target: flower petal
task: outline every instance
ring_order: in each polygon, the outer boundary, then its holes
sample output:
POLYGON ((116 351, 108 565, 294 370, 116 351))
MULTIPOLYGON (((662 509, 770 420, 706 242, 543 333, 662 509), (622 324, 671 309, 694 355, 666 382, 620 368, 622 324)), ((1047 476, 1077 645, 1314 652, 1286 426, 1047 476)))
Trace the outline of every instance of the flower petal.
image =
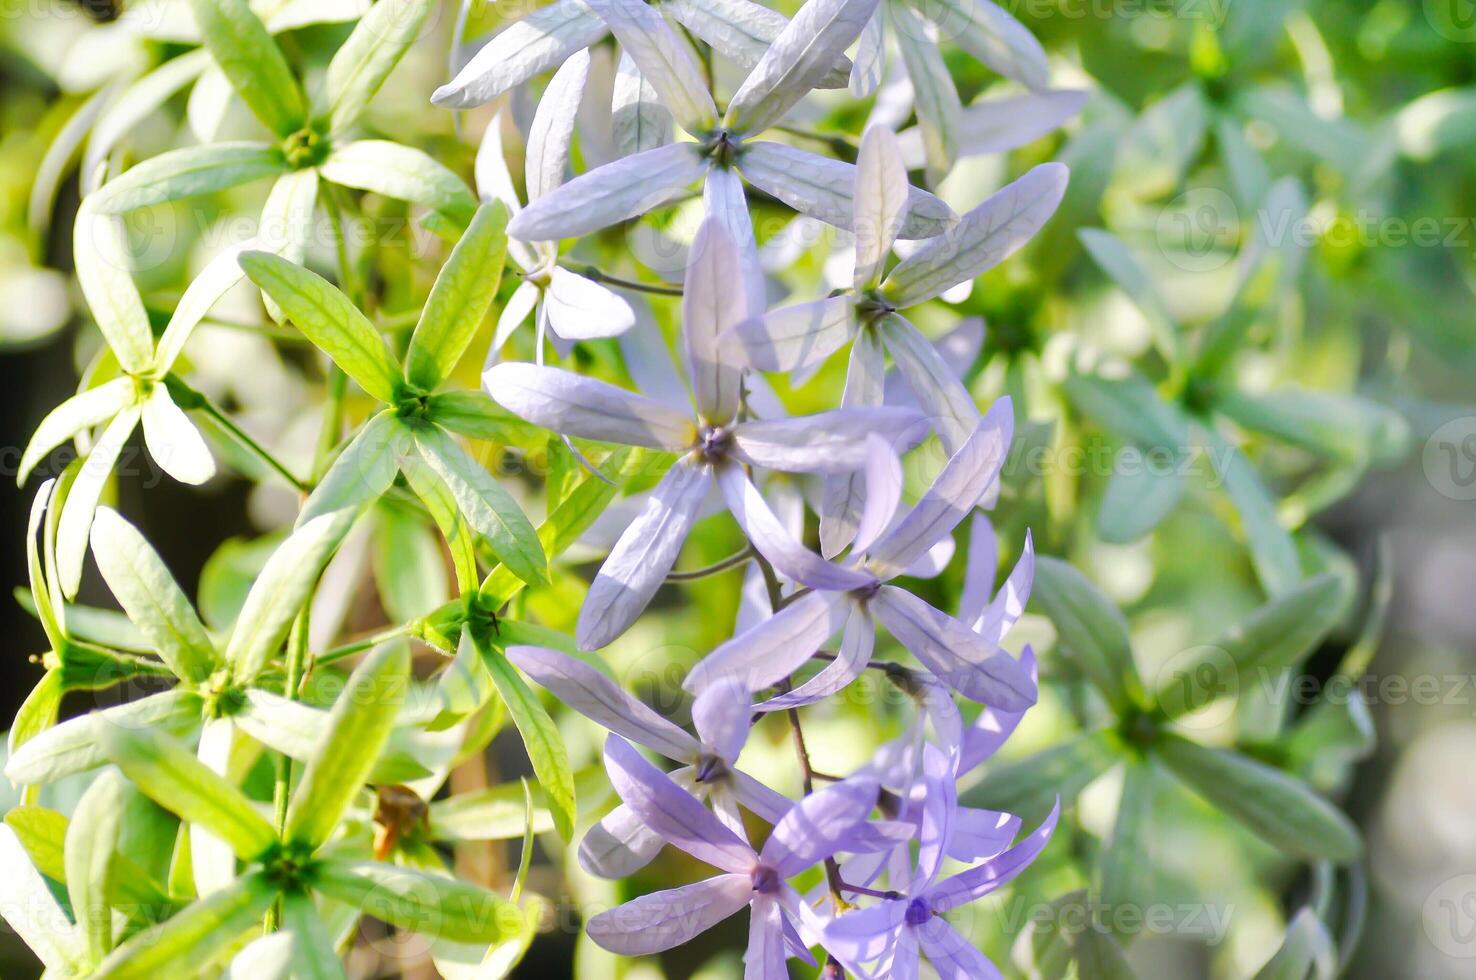
POLYGON ((601 284, 562 267, 554 267, 545 295, 545 309, 551 327, 558 336, 568 340, 586 340, 617 336, 632 327, 635 321, 634 311, 626 300, 601 284))
POLYGON ((581 50, 574 53, 558 70, 545 88, 534 115, 527 139, 525 157, 525 180, 528 200, 536 200, 557 188, 563 181, 568 166, 575 121, 589 75, 590 57, 588 50, 581 50))
MULTIPOLYGON (((821 552, 826 558, 834 557, 854 539, 865 495, 865 470, 856 470, 849 473, 826 476, 823 486, 820 513, 820 532, 821 552)), ((842 397, 842 408, 881 406, 884 399, 885 355, 874 332, 867 330, 858 334, 850 355, 846 382, 842 397)))
POLYGON ((958 223, 921 247, 891 271, 881 288, 897 308, 905 308, 938 296, 953 286, 977 277, 1021 248, 1053 214, 1065 193, 1069 170, 1062 164, 1053 163, 1040 164, 963 216, 958 223))
POLYGON ((839 349, 855 333, 854 298, 848 295, 838 295, 815 301, 780 308, 763 315, 744 320, 732 328, 729 335, 734 341, 734 352, 750 366, 763 371, 789 371, 817 364, 839 349))
POLYGON ((859 291, 872 287, 880 281, 887 257, 906 219, 911 189, 895 135, 884 126, 869 126, 863 135, 855 170, 855 211, 852 228, 856 241, 856 260, 852 287, 859 291))
POLYGON ((752 713, 750 692, 738 681, 729 679, 709 684, 698 693, 692 708, 693 724, 703 745, 730 764, 736 761, 748 737, 752 713))
POLYGON ((716 925, 747 905, 752 894, 752 882, 747 874, 724 874, 690 885, 646 895, 595 916, 589 920, 586 929, 591 939, 602 948, 622 956, 646 955, 663 951, 685 943, 716 925))
MULTIPOLYGON (((993 706, 987 706, 964 734, 958 766, 959 773, 964 774, 976 768, 994 754, 1015 730, 1024 715, 1024 711, 1005 711, 993 706)), ((1021 654, 1020 663, 1032 682, 1038 685, 1038 665, 1031 646, 1027 644, 1021 654)))
POLYGON ((709 684, 728 678, 737 679, 752 691, 761 690, 788 676, 801 665, 842 626, 849 611, 850 602, 844 595, 815 592, 800 598, 754 628, 731 639, 718 647, 691 670, 682 684, 687 691, 699 691, 709 684))
POLYGON ((976 900, 990 893, 1022 872, 1043 850, 1049 841, 1058 820, 1060 807, 1058 801, 1042 824, 1028 837, 998 857, 943 881, 931 890, 929 902, 937 912, 945 912, 976 900))
POLYGON ((784 933, 784 915, 782 907, 777 900, 769 896, 755 895, 751 904, 749 935, 744 960, 744 980, 784 980, 789 975, 786 966, 787 951, 784 933))
POLYGON ((900 574, 952 531, 968 514, 995 479, 1004 461, 1013 425, 1011 402, 1006 397, 998 400, 967 441, 950 459, 913 509, 872 548, 868 560, 870 567, 884 578, 900 574))
POLYGON ((958 610, 958 618, 976 628, 993 592, 995 578, 997 570, 998 548, 993 525, 986 513, 976 511, 971 519, 969 534, 968 557, 958 610))
POLYGON ((956 778, 952 760, 935 746, 927 744, 924 748, 921 804, 918 819, 918 845, 917 866, 908 889, 908 894, 917 895, 924 893, 936 878, 950 845, 957 802, 956 778))
POLYGON ((563 63, 577 51, 595 44, 609 32, 606 25, 583 0, 557 0, 553 4, 537 10, 510 25, 484 45, 449 84, 439 87, 432 96, 432 103, 449 108, 471 108, 491 100, 539 74, 563 63))
POLYGON ((639 0, 589 0, 591 8, 603 19, 620 43, 621 48, 639 67, 643 75, 684 130, 695 135, 703 134, 716 124, 717 110, 706 84, 690 53, 656 9, 639 0))
POLYGON ((906 447, 915 443, 921 418, 914 410, 885 407, 847 408, 800 417, 742 422, 732 429, 739 457, 755 466, 790 472, 846 472, 862 468, 866 462, 868 436, 874 434, 893 444, 906 447))
POLYGON ((904 900, 890 899, 873 906, 848 912, 835 918, 825 927, 821 940, 823 946, 843 959, 855 963, 867 963, 887 955, 896 945, 902 926, 907 904, 904 900))
POLYGON ((899 371, 904 376, 931 424, 938 432, 946 450, 950 455, 958 451, 977 426, 980 414, 957 369, 944 360, 937 348, 903 317, 892 313, 878 325, 878 330, 899 371))
POLYGON ((613 161, 565 182, 555 191, 531 203, 508 223, 508 235, 524 241, 547 241, 581 236, 648 212, 673 201, 704 176, 708 165, 691 143, 673 143, 613 161))
POLYGON ((953 859, 966 862, 986 860, 995 857, 1006 849, 1018 833, 1021 822, 1019 817, 1004 812, 970 807, 958 807, 953 817, 953 831, 947 853, 953 859))
POLYGON ((904 477, 900 458, 892 443, 874 433, 867 436, 867 458, 865 468, 866 496, 853 545, 855 552, 864 553, 889 526, 900 503, 904 477))
POLYGON ((898 641, 940 680, 970 699, 1011 711, 1023 711, 1035 702, 1036 690, 1019 662, 993 644, 988 643, 957 620, 937 610, 912 594, 893 586, 885 586, 871 602, 877 616, 898 641))
MULTIPOLYGON (((1090 96, 1085 90, 1051 90, 977 102, 963 110, 958 123, 958 157, 1004 152, 1034 141, 1058 128, 1083 108, 1090 96)), ((926 164, 921 130, 913 127, 898 134, 901 153, 907 169, 920 169, 926 164)))
POLYGON ((794 689, 755 706, 755 710, 764 712, 793 708, 815 703, 846 687, 864 672, 870 660, 875 645, 875 628, 870 615, 861 610, 853 608, 847 619, 838 656, 812 678, 794 689))
POLYGON ((627 527, 595 578, 579 614, 577 633, 581 649, 599 649, 621 635, 640 614, 673 566, 712 482, 711 468, 683 460, 673 466, 652 493, 638 517, 627 527))
POLYGON ((938 973, 941 980, 1002 980, 1003 975, 993 963, 950 925, 943 920, 933 920, 938 925, 918 930, 918 940, 931 965, 938 973))
POLYGON ((1001 642, 1023 614, 1033 585, 1034 569, 1034 556, 1032 536, 1028 529, 1021 555, 1007 580, 982 614, 971 626, 974 630, 993 642, 1001 642))
POLYGON ((606 675, 576 658, 551 649, 531 646, 513 646, 506 649, 506 656, 538 684, 553 694, 565 705, 621 736, 650 748, 675 761, 692 762, 699 746, 689 734, 625 691, 606 675))
POLYGON ((793 807, 775 826, 759 855, 759 860, 785 878, 793 877, 845 848, 855 840, 855 832, 877 805, 880 787, 873 778, 851 777, 809 795, 793 807))
POLYGON ((807 0, 753 69, 730 101, 724 119, 724 125, 742 133, 757 133, 771 126, 825 78, 859 35, 877 7, 877 0, 807 0))
POLYGON ((559 369, 521 362, 508 362, 493 366, 483 374, 484 387, 495 401, 523 419, 565 435, 677 452, 689 447, 696 436, 691 418, 664 404, 601 381, 559 369))
POLYGON ((661 836, 648 828, 628 806, 620 804, 591 828, 581 842, 578 852, 581 867, 595 876, 613 880, 630 876, 649 864, 666 844, 661 836))
POLYGON ((606 739, 604 754, 606 768, 612 784, 619 796, 643 822, 665 840, 701 861, 735 874, 748 874, 756 867, 757 857, 752 848, 721 823, 705 806, 641 756, 633 747, 618 736, 612 735, 606 739))
POLYGON ((749 296, 737 246, 718 219, 708 218, 701 224, 690 250, 682 299, 682 332, 699 412, 705 421, 715 425, 727 424, 737 415, 741 391, 742 371, 724 349, 723 338, 729 328, 747 317, 749 296))
POLYGON ((717 480, 724 499, 737 522, 756 550, 765 557, 782 576, 821 591, 836 592, 862 588, 877 583, 874 576, 832 564, 803 546, 777 518, 741 467, 726 465, 717 470, 717 480))
POLYGON ((216 466, 203 437, 186 415, 172 400, 165 385, 159 384, 143 405, 141 418, 145 441, 152 459, 167 473, 179 482, 192 485, 202 484, 215 475, 216 466))
MULTIPOLYGON (((855 169, 853 165, 769 141, 747 141, 737 165, 740 172, 749 182, 777 198, 795 210, 840 228, 851 229, 854 217, 855 169)), ((909 191, 907 217, 899 234, 903 239, 927 238, 939 235, 957 223, 959 218, 945 203, 926 191, 912 186, 909 191)))

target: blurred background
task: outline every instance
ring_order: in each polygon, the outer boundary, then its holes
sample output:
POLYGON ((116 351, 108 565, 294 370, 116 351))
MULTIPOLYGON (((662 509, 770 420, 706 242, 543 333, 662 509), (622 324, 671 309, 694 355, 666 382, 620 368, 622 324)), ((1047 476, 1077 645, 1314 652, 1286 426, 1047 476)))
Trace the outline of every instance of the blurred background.
MULTIPOLYGON (((1270 296, 1258 300, 1233 375, 1246 392, 1301 389, 1356 399, 1317 403, 1291 444, 1231 420, 1224 429, 1250 456, 1304 550, 1351 584, 1347 616, 1305 666, 1306 692, 1244 691, 1232 717, 1205 722, 1244 744, 1259 714, 1293 722, 1336 695, 1330 681, 1354 665, 1344 729, 1299 763, 1299 773, 1339 801, 1368 836, 1363 882, 1340 882, 1345 905, 1367 885, 1362 935, 1346 965, 1350 977, 1465 978, 1476 971, 1476 430, 1476 4, 1462 0, 1012 0, 1005 4, 1047 47, 1056 85, 1090 92, 1085 110, 1059 131, 1011 152, 965 158, 939 192, 961 210, 1039 160, 1066 159, 1074 170, 1066 205, 1031 247, 918 322, 939 338, 965 317, 982 317, 987 329, 964 374, 980 401, 1015 394, 1022 443, 1050 453, 1013 457, 995 523, 1016 552, 1028 525, 1040 552, 1068 557, 1126 611, 1145 675, 1264 600, 1230 512, 1214 492, 1193 492, 1156 527, 1134 536, 1114 532, 1102 518, 1123 439, 1075 405, 1063 382, 1084 364, 1133 371, 1170 388, 1176 367, 1154 347, 1155 314, 1083 246, 1082 228, 1109 231, 1155 284, 1169 322, 1187 335, 1219 321, 1236 302, 1245 255, 1258 240, 1293 252, 1270 296), (1288 178, 1299 203, 1271 207, 1269 189, 1288 178)), ((51 148, 88 129, 117 93, 188 48, 118 18, 129 3, 0 1, 0 455, 7 475, 44 414, 76 389, 100 342, 70 277, 68 230, 78 199, 73 156, 51 148)), ((1319 892, 1313 876, 1231 827, 1181 790, 1163 790, 1142 840, 1144 865, 1162 902, 1230 912, 1223 936, 1163 929, 1134 942, 1129 955, 1141 976, 1249 977, 1279 944, 1287 915, 1319 892)), ((199 490, 178 486, 135 451, 117 483, 117 505, 143 528, 182 583, 224 588, 243 542, 279 525, 291 501, 226 474, 199 490)), ((307 375, 288 346, 221 317, 191 349, 197 385, 227 403, 247 429, 291 459, 310 455, 317 425, 307 375)), ((672 593, 609 654, 630 683, 653 697, 728 629, 736 597, 730 580, 672 593)), ((371 127, 428 150, 468 176, 473 146, 426 97, 444 79, 456 9, 446 6, 375 105, 371 127)), ((205 224, 181 209, 132 229, 145 294, 164 310, 199 265, 212 223, 259 205, 260 188, 223 201, 205 224)), ((1074 829, 1018 886, 1017 894, 1042 903, 1085 883, 1082 865, 1110 824, 1121 779, 1109 771, 1081 790, 1074 829)), ((1051 663, 1051 627, 1034 606, 1017 639, 1037 642, 1048 690, 1005 751, 1006 762, 1058 744, 1080 728, 1072 678, 1051 663)), ((844 772, 887 730, 862 699, 846 699, 815 725, 816 753, 844 772)), ((0 695, 9 718, 40 675, 41 631, 17 602, 0 603, 7 669, 0 695)), ((131 123, 113 151, 141 158, 186 139, 197 96, 183 89, 131 123)), ((0 479, 3 583, 25 584, 24 526, 37 479, 21 488, 0 479)), ((742 975, 736 928, 663 960, 667 977, 742 975)), ((978 937, 1011 975, 1032 969, 1011 940, 1022 928, 1016 905, 984 907, 978 937)), ((965 104, 1013 91, 945 39, 941 47, 965 104)), ((539 940, 517 976, 569 976, 575 940, 559 930, 539 940)), ((802 124, 818 132, 858 133, 861 117, 841 93, 824 93, 802 124)), ((343 24, 311 24, 283 35, 293 58, 310 64, 348 31, 343 24)), ((825 278, 824 241, 776 267, 776 280, 801 293, 825 278)), ((806 390, 782 393, 798 407, 833 403, 844 367, 832 364, 806 390)), ((698 566, 732 553, 734 532, 716 527, 696 539, 683 563, 698 566)), ((787 747, 759 730, 752 769, 789 779, 787 747)), ((0 976, 38 976, 29 954, 7 933, 0 940, 0 976)), ((576 581, 536 610, 546 623, 569 623, 581 589, 576 581)), ((468 36, 484 36, 521 7, 475 4, 468 36)), ((594 758, 598 733, 570 718, 564 731, 576 755, 594 758)), ((492 759, 505 776, 519 771, 519 748, 495 744, 492 759)), ((546 893, 559 893, 553 860, 540 861, 546 893)), ((788 218, 777 209, 759 234, 774 239, 788 218)), ((943 598, 958 589, 956 569, 931 586, 943 598)), ((99 582, 88 582, 84 601, 108 602, 99 582)), ((249 125, 237 105, 222 130, 249 125)), ((679 864, 663 857, 646 887, 679 864)), ((486 124, 481 111, 462 121, 471 134, 486 124)), ((631 977, 659 976, 654 963, 629 969, 631 977)), ((260 317, 247 296, 241 318, 260 317)))

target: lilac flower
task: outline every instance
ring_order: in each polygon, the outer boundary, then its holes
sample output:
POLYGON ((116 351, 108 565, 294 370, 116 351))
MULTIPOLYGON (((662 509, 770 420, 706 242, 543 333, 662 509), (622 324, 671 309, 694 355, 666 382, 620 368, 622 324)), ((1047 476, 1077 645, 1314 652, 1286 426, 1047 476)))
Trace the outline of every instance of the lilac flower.
MULTIPOLYGON (((547 70, 560 65, 583 50, 598 43, 611 32, 592 5, 584 0, 559 0, 514 23, 485 43, 448 84, 441 87, 431 96, 434 103, 450 108, 469 108, 486 103, 547 70)), ((752 69, 789 23, 781 13, 747 0, 663 0, 658 9, 722 55, 745 69, 752 69)), ((823 88, 845 87, 851 63, 841 55, 818 85, 823 88)))
MULTIPOLYGON (((677 785, 712 806, 720 821, 739 837, 746 836, 738 804, 774 824, 794 805, 792 801, 735 768, 747 736, 751 718, 749 693, 731 686, 715 685, 698 698, 692 708, 696 739, 633 697, 599 671, 566 654, 539 647, 517 646, 508 648, 506 655, 535 681, 568 706, 615 733, 682 765, 668 776, 677 785)), ((662 840, 628 806, 620 805, 591 829, 578 850, 581 864, 592 873, 607 878, 625 877, 645 866, 661 848, 662 840)))
MULTIPOLYGON (((921 246, 887 274, 885 265, 902 225, 909 185, 896 138, 884 128, 872 127, 864 134, 855 172, 853 228, 857 242, 852 288, 823 299, 784 307, 738 324, 732 333, 739 353, 750 366, 767 371, 794 371, 817 365, 854 337, 842 404, 859 407, 884 403, 884 350, 888 352, 939 433, 947 452, 956 453, 980 416, 958 373, 899 311, 940 296, 953 287, 976 278, 1023 246, 1054 212, 1064 193, 1068 170, 1058 163, 1038 166, 964 216, 957 225, 921 246)), ((835 555, 856 531, 858 489, 855 478, 830 480, 821 509, 822 555, 835 555)))
MULTIPOLYGON (((621 335, 635 323, 635 313, 625 299, 598 283, 558 265, 559 250, 556 242, 526 243, 515 239, 508 241, 508 253, 524 278, 500 313, 490 352, 494 355, 530 313, 534 315, 538 333, 537 352, 541 359, 543 336, 550 335, 565 355, 570 342, 621 335)), ((549 83, 535 113, 528 136, 525 165, 525 181, 530 202, 554 190, 562 183, 568 162, 578 106, 589 76, 590 58, 587 51, 579 51, 564 64, 549 83)), ((501 137, 502 115, 499 111, 487 125, 476 159, 476 185, 484 200, 501 200, 513 216, 523 210, 504 158, 501 137)))
POLYGON ((729 364, 718 338, 747 308, 737 249, 720 226, 709 219, 700 229, 692 251, 683 300, 683 332, 696 405, 692 414, 596 380, 552 368, 522 363, 498 364, 483 375, 490 396, 516 415, 563 435, 658 449, 682 454, 617 543, 593 583, 579 616, 578 641, 585 650, 604 646, 623 633, 645 607, 672 566, 707 494, 716 482, 728 507, 751 534, 757 549, 777 565, 804 564, 808 577, 834 590, 866 586, 871 576, 830 565, 790 540, 739 464, 795 472, 844 472, 864 465, 866 436, 872 432, 897 441, 918 420, 915 412, 898 409, 845 410, 777 420, 750 420, 742 417, 742 370, 729 364))
POLYGON ((939 880, 943 859, 949 854, 953 837, 959 832, 953 763, 937 750, 930 750, 926 758, 917 861, 905 890, 889 896, 874 906, 841 915, 826 925, 821 936, 825 946, 846 963, 877 963, 880 975, 896 978, 917 978, 919 954, 925 955, 943 980, 969 980, 1001 976, 993 964, 943 918, 943 914, 984 897, 1019 874, 1041 853, 1053 833, 1059 813, 1059 803, 1036 830, 1015 846, 955 876, 939 880))
POLYGON ((807 945, 820 939, 823 923, 787 880, 841 851, 862 852, 903 840, 906 830, 894 824, 866 821, 877 800, 878 785, 867 779, 848 779, 811 795, 791 809, 776 825, 761 851, 752 848, 618 736, 612 735, 605 744, 605 762, 612 784, 627 806, 665 841, 724 872, 704 881, 647 895, 591 918, 586 932, 600 946, 619 955, 643 955, 661 952, 691 939, 747 906, 752 921, 744 965, 747 980, 784 980, 788 974, 784 963, 791 954, 808 958, 807 945))
POLYGON ((737 679, 752 691, 772 686, 798 669, 836 632, 844 631, 839 655, 809 681, 758 706, 761 711, 806 705, 844 688, 868 666, 874 644, 874 616, 939 680, 965 696, 1010 711, 1022 710, 1034 702, 1035 691, 1021 665, 992 641, 901 588, 885 583, 908 569, 967 516, 1001 467, 1012 423, 1010 400, 1001 398, 942 469, 934 483, 908 514, 874 539, 872 528, 885 527, 898 501, 901 483, 894 481, 884 501, 880 492, 870 496, 854 558, 845 565, 827 564, 788 537, 784 546, 764 540, 768 529, 749 527, 751 541, 772 559, 776 568, 813 589, 767 620, 718 647, 690 672, 683 686, 695 692, 718 680, 737 679), (835 568, 863 577, 864 584, 837 587, 833 577, 835 568))
MULTIPOLYGON (((739 176, 800 212, 841 227, 849 227, 853 211, 853 166, 755 137, 770 127, 829 75, 875 9, 878 0, 809 0, 769 46, 730 102, 722 118, 690 53, 655 9, 640 0, 597 0, 591 3, 679 125, 695 139, 642 151, 589 171, 532 204, 509 223, 509 235, 529 241, 576 237, 631 218, 668 203, 702 180, 708 215, 720 219, 743 251, 745 274, 751 277, 757 266, 751 222, 739 176)), ((957 218, 945 204, 923 190, 908 187, 900 235, 916 238, 940 234, 957 218)))

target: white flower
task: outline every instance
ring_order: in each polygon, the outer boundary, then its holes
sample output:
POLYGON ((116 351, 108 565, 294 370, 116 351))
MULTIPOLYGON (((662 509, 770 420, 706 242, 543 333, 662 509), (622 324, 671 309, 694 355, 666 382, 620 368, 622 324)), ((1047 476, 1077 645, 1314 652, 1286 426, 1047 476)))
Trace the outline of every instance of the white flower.
POLYGON ((862 585, 869 577, 834 566, 794 545, 743 469, 744 465, 793 472, 846 472, 864 465, 868 433, 899 442, 919 421, 915 411, 877 407, 771 420, 747 419, 742 411, 742 369, 730 362, 719 341, 745 307, 738 249, 720 225, 709 218, 700 229, 691 254, 683 299, 683 334, 695 401, 695 413, 569 372, 528 363, 504 363, 487 370, 483 381, 492 398, 524 419, 567 436, 639 446, 681 454, 617 542, 595 580, 580 613, 577 638, 584 649, 600 648, 622 634, 642 611, 672 567, 709 491, 716 484, 725 502, 761 552, 789 575, 796 564, 836 588, 862 585))

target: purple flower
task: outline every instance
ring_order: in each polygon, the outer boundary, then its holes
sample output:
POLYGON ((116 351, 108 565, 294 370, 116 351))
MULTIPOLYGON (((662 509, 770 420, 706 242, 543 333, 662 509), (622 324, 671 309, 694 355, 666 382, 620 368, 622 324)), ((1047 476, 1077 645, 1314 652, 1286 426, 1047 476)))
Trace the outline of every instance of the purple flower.
MULTIPOLYGON (((697 411, 691 413, 567 371, 524 363, 500 363, 484 373, 484 385, 495 400, 520 417, 564 435, 682 453, 621 537, 598 574, 580 612, 577 634, 582 649, 599 649, 623 633, 645 607, 673 565, 714 481, 736 516, 764 532, 754 545, 778 566, 793 551, 787 535, 768 533, 781 526, 738 464, 795 472, 844 472, 863 466, 868 433, 896 440, 917 423, 917 413, 903 409, 844 410, 794 418, 751 420, 740 417, 742 368, 728 363, 718 337, 745 314, 747 302, 737 249, 722 227, 710 220, 703 224, 692 247, 682 305, 684 338, 697 411)), ((855 588, 867 584, 867 574, 831 566, 813 555, 812 574, 831 588, 855 588)))
MULTIPOLYGON (((774 824, 790 810, 794 803, 736 768, 736 762, 747 739, 751 717, 749 693, 733 685, 716 685, 697 698, 692 709, 696 738, 620 688, 604 674, 573 657, 542 647, 516 646, 507 649, 509 659, 563 703, 608 729, 682 765, 668 776, 676 786, 711 804, 720 821, 741 838, 745 834, 738 804, 774 824)), ((578 851, 581 864, 594 875, 610 878, 625 877, 647 865, 664 843, 628 806, 620 805, 588 832, 578 851)))
POLYGON ((844 962, 852 964, 878 963, 880 975, 896 978, 917 978, 919 954, 925 955, 943 980, 970 980, 1001 976, 993 964, 943 918, 943 914, 984 897, 1019 874, 1038 856, 1050 839, 1058 817, 1059 804, 1036 830, 1020 843, 957 875, 939 881, 943 858, 953 852, 952 839, 960 833, 972 833, 975 828, 959 825, 960 809, 956 803, 955 775, 951 761, 935 748, 927 752, 919 825, 917 862, 905 890, 891 894, 874 906, 838 916, 823 928, 822 943, 844 962))
POLYGON ((843 632, 839 656, 797 689, 758 705, 761 711, 808 705, 845 687, 868 666, 875 641, 874 617, 940 681, 969 698, 1009 711, 1021 711, 1034 703, 1036 692, 1022 665, 991 640, 901 588, 885 584, 919 561, 969 514, 1002 465, 1012 423, 1009 399, 1000 399, 948 463, 914 508, 884 532, 900 496, 900 479, 883 473, 895 464, 873 457, 868 463, 868 495, 853 559, 843 566, 825 562, 778 529, 749 520, 737 506, 733 510, 751 539, 778 571, 813 589, 768 619, 718 647, 690 672, 683 686, 694 692, 721 679, 735 678, 754 691, 774 685, 800 668, 834 633, 843 632), (860 585, 836 581, 836 571, 863 579, 860 585))
POLYGON ((824 924, 787 880, 841 851, 862 852, 905 840, 906 829, 898 825, 866 821, 879 796, 876 782, 859 778, 848 779, 806 797, 778 822, 761 850, 756 851, 619 737, 612 734, 605 744, 605 762, 612 784, 627 806, 660 838, 723 872, 704 881, 647 895, 591 918, 586 932, 599 946, 623 956, 659 953, 689 940, 747 906, 751 921, 744 976, 750 980, 782 980, 787 977, 785 962, 791 954, 809 958, 806 946, 820 939, 824 924))

